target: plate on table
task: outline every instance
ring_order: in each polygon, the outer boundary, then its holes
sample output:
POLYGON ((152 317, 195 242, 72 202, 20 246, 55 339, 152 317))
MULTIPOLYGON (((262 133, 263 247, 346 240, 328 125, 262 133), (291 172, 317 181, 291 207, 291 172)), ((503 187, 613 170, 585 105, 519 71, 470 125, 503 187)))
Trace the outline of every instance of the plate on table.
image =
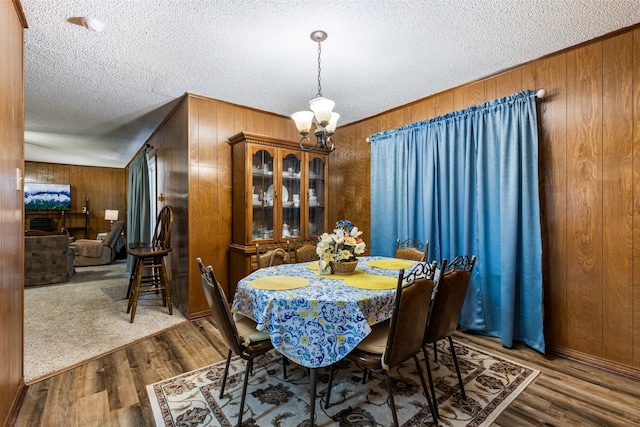
MULTIPOLYGON (((283 203, 288 201, 289 196, 287 188, 283 185, 281 195, 283 203)), ((267 190, 267 194, 272 200, 273 198, 273 185, 270 185, 267 190)))

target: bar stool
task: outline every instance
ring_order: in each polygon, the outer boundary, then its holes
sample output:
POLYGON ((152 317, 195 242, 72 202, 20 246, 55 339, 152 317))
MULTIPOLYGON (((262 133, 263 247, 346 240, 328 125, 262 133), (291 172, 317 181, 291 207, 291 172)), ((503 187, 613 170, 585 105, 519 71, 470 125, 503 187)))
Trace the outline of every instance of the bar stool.
POLYGON ((171 206, 165 206, 159 213, 153 238, 150 245, 133 243, 126 252, 134 257, 127 295, 129 299, 127 313, 131 312, 130 323, 134 322, 139 294, 149 292, 162 292, 163 306, 167 307, 170 315, 172 315, 172 305, 170 291, 170 284, 166 273, 165 258, 171 250, 170 242, 173 219, 173 214, 171 206))

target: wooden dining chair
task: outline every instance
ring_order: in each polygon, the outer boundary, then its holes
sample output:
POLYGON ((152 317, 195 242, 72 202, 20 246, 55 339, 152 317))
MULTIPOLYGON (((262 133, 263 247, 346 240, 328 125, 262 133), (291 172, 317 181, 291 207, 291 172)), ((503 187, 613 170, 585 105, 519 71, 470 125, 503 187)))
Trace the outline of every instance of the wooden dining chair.
MULTIPOLYGON (((385 378, 388 395, 388 401, 393 416, 394 426, 398 427, 398 421, 389 372, 400 364, 412 358, 416 366, 430 410, 437 426, 437 417, 435 413, 435 405, 430 396, 417 356, 421 350, 429 309, 430 299, 436 278, 437 262, 419 264, 404 278, 404 268, 399 271, 396 293, 392 314, 390 321, 374 325, 371 333, 360 342, 346 357, 359 367, 370 371, 382 373, 385 378)), ((334 364, 331 368, 325 404, 325 409, 330 406, 330 396, 334 373, 334 364)))
POLYGON ((252 371, 254 359, 274 348, 268 334, 256 330, 256 323, 252 320, 243 316, 238 320, 234 320, 223 289, 217 281, 211 266, 205 267, 201 259, 197 258, 196 260, 201 270, 206 272, 201 275, 201 282, 204 293, 212 313, 215 324, 229 349, 222 381, 219 399, 223 398, 231 357, 234 353, 246 361, 243 388, 238 414, 237 426, 241 427, 249 376, 252 371))
POLYGON ((289 243, 287 240, 286 249, 280 246, 275 245, 265 246, 264 252, 260 253, 260 248, 259 244, 256 244, 256 269, 290 263, 290 256, 289 243))
POLYGON ((294 240, 294 248, 295 262, 298 263, 315 261, 319 261, 319 256, 316 252, 317 244, 317 239, 315 240, 302 240, 300 241, 294 240))
POLYGON ((133 258, 132 268, 127 292, 128 302, 127 313, 131 312, 130 323, 134 322, 139 297, 141 293, 155 292, 162 292, 163 306, 167 307, 170 315, 172 315, 172 305, 170 287, 165 264, 165 258, 171 251, 171 239, 172 227, 174 219, 172 206, 166 206, 161 209, 157 219, 153 237, 151 243, 132 243, 127 251, 133 258))
POLYGON ((426 261, 428 256, 429 242, 423 243, 419 240, 415 238, 409 238, 401 242, 400 239, 397 239, 395 253, 394 257, 404 259, 416 261, 426 261))
MULTIPOLYGON (((466 395, 451 335, 456 331, 474 265, 476 260, 476 256, 458 256, 448 263, 444 258, 441 265, 442 274, 432 296, 430 310, 425 329, 422 348, 425 360, 432 395, 435 401, 435 393, 428 355, 426 349, 429 344, 434 344, 434 357, 437 351, 435 344, 440 339, 448 339, 462 397, 466 401, 466 395)), ((436 404, 436 417, 438 410, 436 404)))

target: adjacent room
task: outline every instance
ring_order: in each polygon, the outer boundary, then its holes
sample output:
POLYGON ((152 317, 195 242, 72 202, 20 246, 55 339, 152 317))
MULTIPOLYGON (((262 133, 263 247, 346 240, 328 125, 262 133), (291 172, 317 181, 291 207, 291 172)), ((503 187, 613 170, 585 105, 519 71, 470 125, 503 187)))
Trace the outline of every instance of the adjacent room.
POLYGON ((640 137, 640 2, 626 0, 562 2, 552 0, 366 1, 275 2, 78 0, 1 0, 0 5, 0 83, 1 209, 0 282, 0 418, 3 426, 112 425, 130 426, 227 425, 539 426, 640 425, 640 286, 636 255, 640 252, 639 169, 640 137))

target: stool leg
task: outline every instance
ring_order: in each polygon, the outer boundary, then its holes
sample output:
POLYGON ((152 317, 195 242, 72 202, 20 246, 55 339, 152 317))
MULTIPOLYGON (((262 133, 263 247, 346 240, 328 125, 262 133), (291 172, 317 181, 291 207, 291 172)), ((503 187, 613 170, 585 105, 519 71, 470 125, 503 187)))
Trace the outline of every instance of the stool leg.
POLYGON ((127 309, 127 313, 129 313, 131 308, 133 295, 133 291, 135 288, 135 284, 137 280, 138 270, 137 258, 134 258, 132 271, 131 271, 129 284, 129 288, 127 292, 128 304, 127 309))
POLYGON ((167 277, 165 264, 163 256, 161 262, 161 267, 162 281, 164 282, 163 295, 163 300, 164 304, 168 307, 169 314, 172 315, 172 304, 170 290, 170 286, 169 281, 167 277))
POLYGON ((135 272, 137 271, 137 265, 139 261, 139 258, 134 256, 133 259, 132 264, 132 268, 128 287, 126 295, 126 298, 130 298, 133 285, 135 276, 135 272))
POLYGON ((133 289, 128 304, 127 314, 131 311, 130 323, 133 323, 134 321, 140 289, 144 267, 144 263, 140 260, 137 264, 137 268, 135 274, 135 280, 133 289))

